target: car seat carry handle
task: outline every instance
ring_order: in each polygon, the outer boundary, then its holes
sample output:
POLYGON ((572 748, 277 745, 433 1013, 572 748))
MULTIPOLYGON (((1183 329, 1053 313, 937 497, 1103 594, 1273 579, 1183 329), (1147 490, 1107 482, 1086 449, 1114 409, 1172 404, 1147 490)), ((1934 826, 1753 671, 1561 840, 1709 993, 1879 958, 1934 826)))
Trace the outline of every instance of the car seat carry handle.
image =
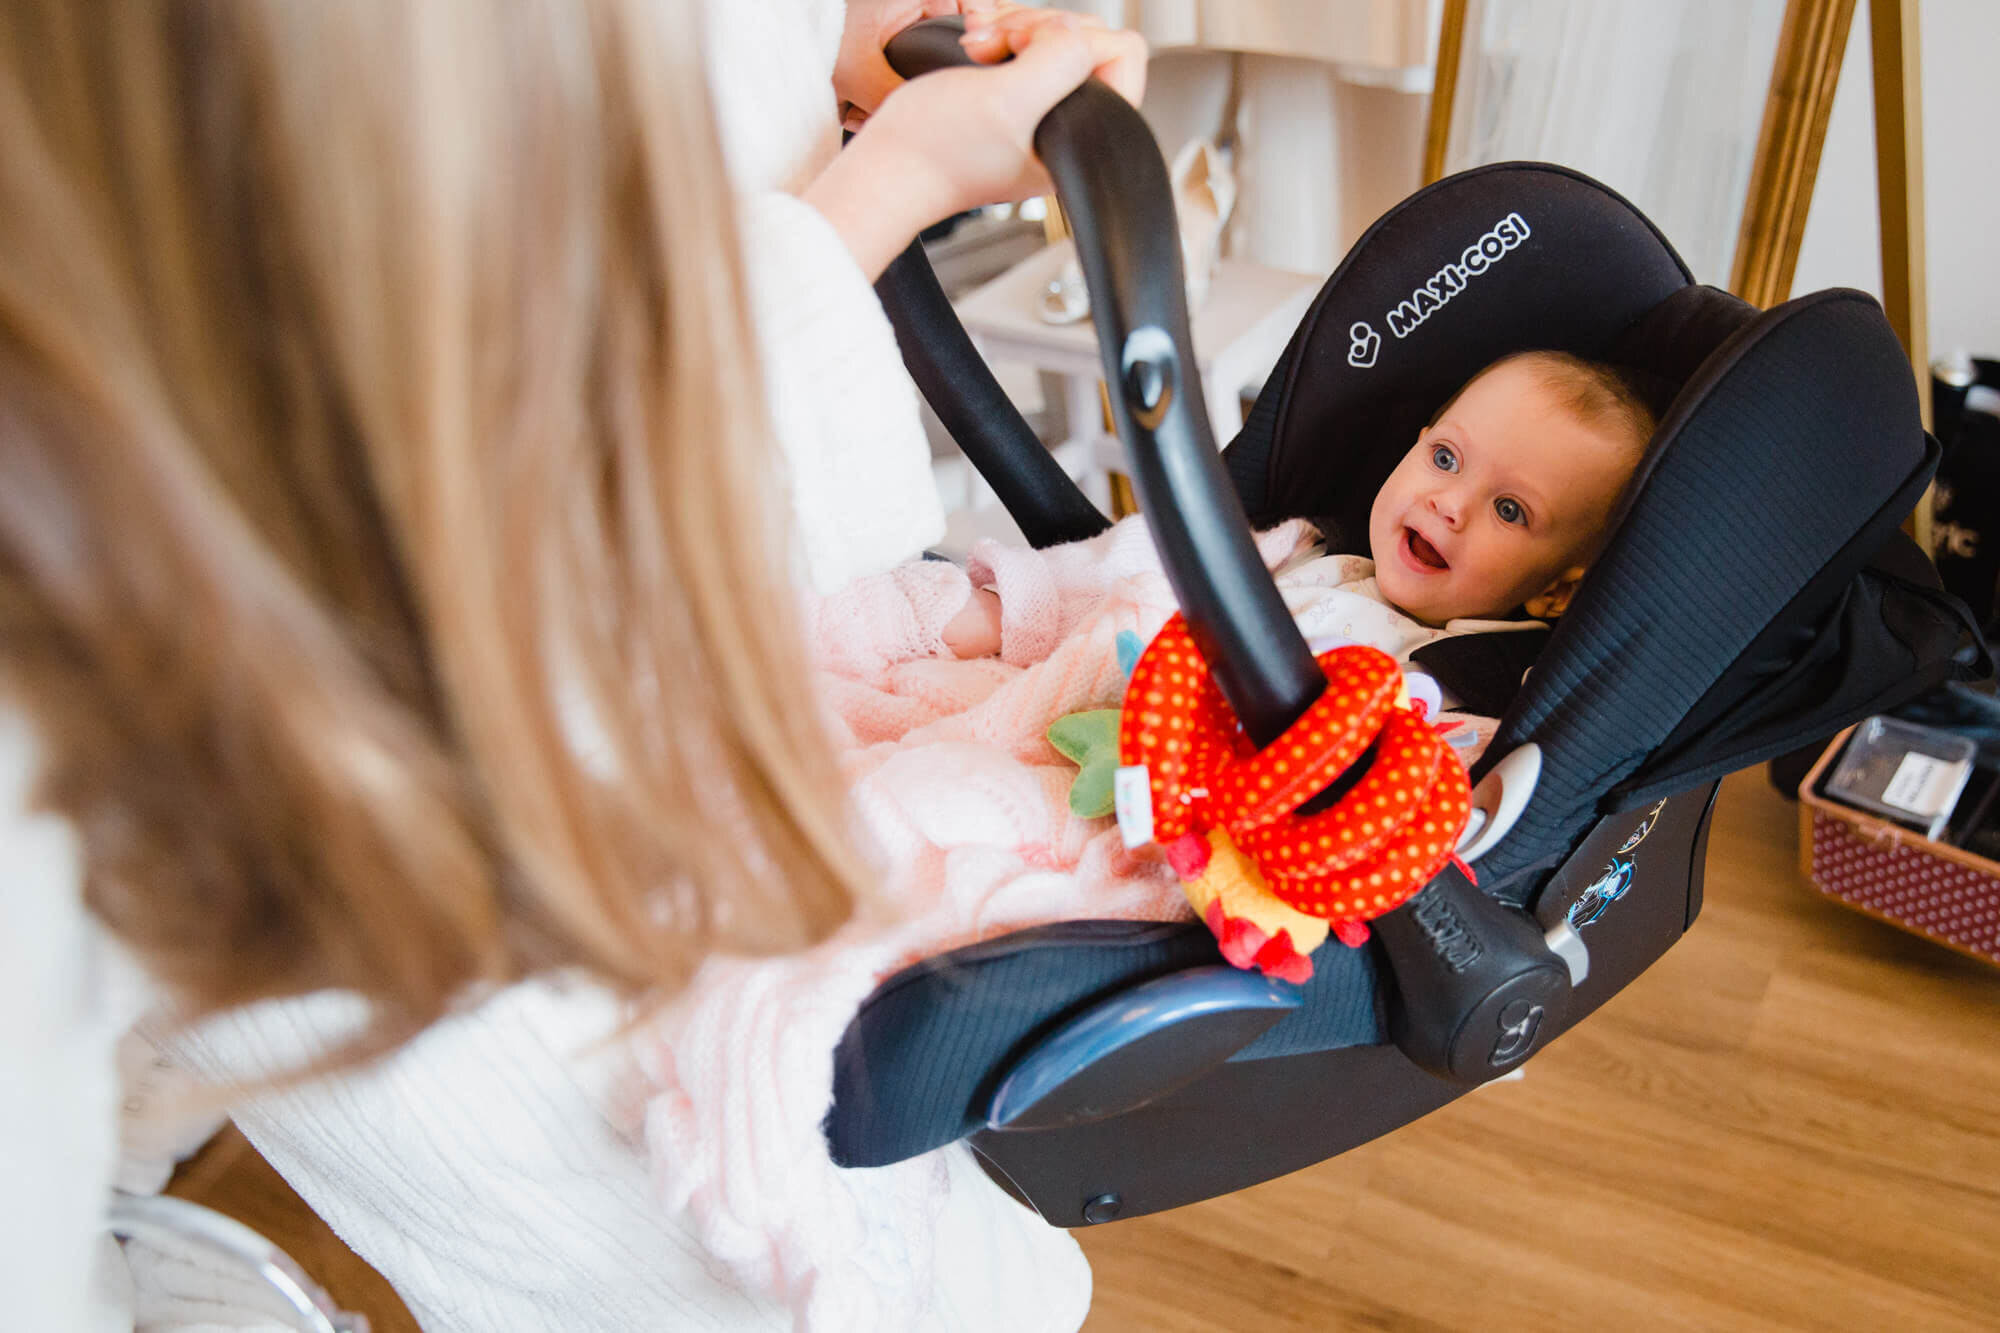
MULTIPOLYGON (((1155 139, 1139 111, 1094 77, 1052 108, 1035 131, 1034 144, 1069 219, 1090 299, 1113 415, 1147 522, 1193 638, 1250 740, 1261 749, 1276 740, 1325 689, 1326 681, 1255 548, 1249 521, 1212 438, 1193 352, 1171 185, 1155 139)), ((1526 914, 1488 898, 1464 875, 1448 872, 1374 923, 1393 982, 1391 1037, 1412 1061, 1442 1078, 1472 1082, 1490 1078, 1525 1059, 1555 1025, 1539 1021, 1566 1004, 1567 970, 1526 914), (1481 965, 1469 968, 1461 952, 1476 950, 1481 965)), ((904 78, 970 61, 959 42, 962 19, 922 20, 890 40, 884 56, 904 78)))
MULTIPOLYGON (((1276 739, 1325 689, 1325 676, 1306 647, 1255 547, 1246 514, 1220 460, 1207 417, 1189 327, 1180 244, 1167 168, 1145 119, 1124 98, 1093 77, 1055 106, 1036 129, 1034 144, 1071 224, 1097 330, 1115 426, 1127 452, 1134 488, 1193 637, 1247 734, 1260 747, 1276 739)), ((956 17, 921 21, 900 33, 884 49, 889 65, 907 79, 941 67, 972 64, 959 42, 964 22, 956 17)))
POLYGON ((945 429, 993 491, 1032 547, 1039 549, 1087 538, 1107 529, 1111 525, 1051 455, 1005 393, 957 319, 918 239, 888 265, 875 285, 909 373, 945 429))

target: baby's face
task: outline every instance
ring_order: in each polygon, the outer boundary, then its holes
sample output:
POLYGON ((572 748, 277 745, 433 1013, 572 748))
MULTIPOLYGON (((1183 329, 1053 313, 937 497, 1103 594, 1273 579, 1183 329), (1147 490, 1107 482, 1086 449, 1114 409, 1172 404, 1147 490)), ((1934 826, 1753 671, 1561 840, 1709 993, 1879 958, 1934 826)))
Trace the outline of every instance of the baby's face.
POLYGON ((1424 431, 1375 497, 1368 532, 1380 590, 1388 601, 1427 623, 1505 614, 1588 560, 1641 450, 1612 427, 1584 424, 1560 407, 1532 365, 1506 362, 1473 381, 1437 423, 1424 431))

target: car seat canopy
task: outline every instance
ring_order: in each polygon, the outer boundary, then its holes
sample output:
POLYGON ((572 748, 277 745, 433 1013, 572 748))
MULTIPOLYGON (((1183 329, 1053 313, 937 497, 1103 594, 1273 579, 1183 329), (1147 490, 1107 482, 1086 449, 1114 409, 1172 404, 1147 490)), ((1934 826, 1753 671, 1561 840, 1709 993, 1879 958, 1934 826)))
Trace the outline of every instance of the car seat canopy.
POLYGON ((1261 527, 1289 516, 1312 516, 1351 542, 1365 543, 1366 519, 1375 492, 1423 426, 1452 393, 1482 367, 1512 352, 1542 347, 1598 358, 1619 334, 1693 280, 1683 262, 1647 219, 1618 195, 1570 170, 1545 164, 1504 164, 1463 173, 1419 192, 1384 216, 1354 245, 1307 313, 1228 455, 1229 470, 1252 520, 1261 527))
POLYGON ((1499 879, 1538 858, 1536 848, 1561 849, 1594 818, 1607 791, 1630 778, 1780 616, 1808 625, 1823 609, 1800 596, 1815 585, 1837 591, 1891 537, 1936 463, 1920 424, 1913 377, 1879 305, 1860 292, 1828 291, 1788 303, 1751 320, 1702 363, 1662 422, 1612 537, 1510 708, 1493 742, 1495 754, 1532 740, 1543 746, 1543 786, 1491 868, 1499 879))

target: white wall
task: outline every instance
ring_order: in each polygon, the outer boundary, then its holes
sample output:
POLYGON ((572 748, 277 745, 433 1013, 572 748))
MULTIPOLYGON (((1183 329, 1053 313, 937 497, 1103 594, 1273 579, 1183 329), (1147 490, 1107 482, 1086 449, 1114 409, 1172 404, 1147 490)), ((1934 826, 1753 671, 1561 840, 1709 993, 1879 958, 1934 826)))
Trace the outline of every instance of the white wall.
MULTIPOLYGON (((2000 0, 1920 0, 1929 349, 1934 357, 1956 347, 2000 359, 2000 150, 2000 0)), ((1254 92, 1246 101, 1246 132, 1261 117, 1267 137, 1295 111, 1297 124, 1268 144, 1261 162, 1253 144, 1244 164, 1251 200, 1233 235, 1236 253, 1309 272, 1326 270, 1374 215, 1415 187, 1424 98, 1345 86, 1322 69, 1301 70, 1312 78, 1274 79, 1268 106, 1254 92)), ((1793 285, 1795 293, 1846 285, 1881 295, 1867 0, 1859 0, 1793 285)), ((1147 110, 1170 150, 1190 133, 1210 130, 1222 94, 1223 56, 1177 52, 1161 56, 1147 110)), ((1075 9, 1123 12, 1127 0, 1049 0, 1075 9)), ((1270 72, 1293 73, 1306 62, 1266 61, 1270 72)), ((1727 263, 1719 260, 1702 279, 1726 283, 1727 263)))
MULTIPOLYGON (((2000 175, 2000 154, 1993 145, 2000 130, 2000 4, 1992 0, 1922 0, 1920 8, 1925 230, 1930 353, 1936 358, 1957 345, 1979 355, 2000 357, 2000 175)), ((1881 280, 1866 0, 1861 0, 1851 32, 1794 281, 1795 294, 1836 286, 1858 287, 1880 297, 1881 280)))
MULTIPOLYGON (((1301 273, 1328 274, 1366 227, 1418 187, 1429 94, 1358 84, 1327 63, 1305 58, 1253 54, 1244 57, 1237 168, 1240 196, 1227 247, 1230 255, 1301 273)), ((1222 52, 1184 49, 1161 52, 1154 56, 1143 110, 1168 159, 1191 137, 1217 134, 1228 88, 1231 56, 1222 52)))

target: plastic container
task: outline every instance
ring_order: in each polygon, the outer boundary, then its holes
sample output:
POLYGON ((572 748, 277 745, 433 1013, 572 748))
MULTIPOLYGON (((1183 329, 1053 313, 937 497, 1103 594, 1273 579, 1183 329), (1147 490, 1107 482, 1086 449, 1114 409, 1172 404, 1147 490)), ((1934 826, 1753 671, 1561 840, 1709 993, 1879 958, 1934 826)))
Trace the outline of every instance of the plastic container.
POLYGON ((1933 840, 1944 829, 1971 774, 1976 747, 1971 739, 1946 731, 1876 715, 1859 724, 1827 781, 1826 791, 1831 798, 1923 832, 1933 840))

